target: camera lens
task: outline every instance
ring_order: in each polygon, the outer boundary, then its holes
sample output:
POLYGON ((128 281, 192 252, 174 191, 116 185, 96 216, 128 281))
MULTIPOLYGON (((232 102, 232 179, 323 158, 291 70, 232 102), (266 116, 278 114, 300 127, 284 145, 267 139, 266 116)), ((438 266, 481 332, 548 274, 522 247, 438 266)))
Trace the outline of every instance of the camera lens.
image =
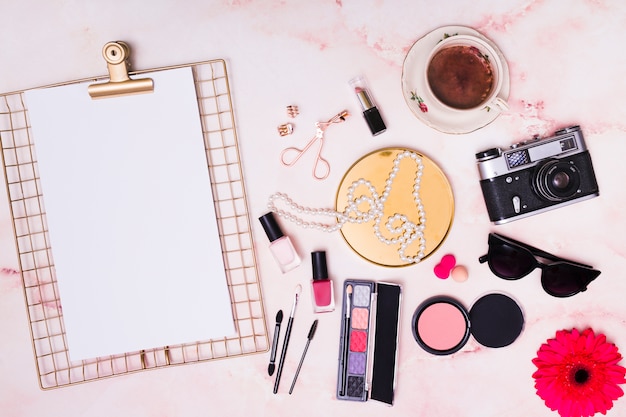
POLYGON ((578 192, 580 184, 580 176, 578 168, 572 163, 567 161, 555 160, 550 160, 545 163, 538 169, 534 179, 535 188, 539 195, 548 200, 553 201, 562 201, 572 197, 578 192))

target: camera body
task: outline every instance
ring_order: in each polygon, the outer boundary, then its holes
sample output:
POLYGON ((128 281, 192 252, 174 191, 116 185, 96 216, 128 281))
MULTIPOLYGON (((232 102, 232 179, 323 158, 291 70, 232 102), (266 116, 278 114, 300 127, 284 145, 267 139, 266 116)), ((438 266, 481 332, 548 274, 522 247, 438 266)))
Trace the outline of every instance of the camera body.
POLYGON ((480 183, 490 220, 495 224, 502 224, 599 196, 599 191, 590 155, 587 149, 579 126, 572 126, 555 132, 554 136, 547 138, 535 138, 514 144, 508 149, 493 148, 477 153, 476 157, 480 178, 480 183))

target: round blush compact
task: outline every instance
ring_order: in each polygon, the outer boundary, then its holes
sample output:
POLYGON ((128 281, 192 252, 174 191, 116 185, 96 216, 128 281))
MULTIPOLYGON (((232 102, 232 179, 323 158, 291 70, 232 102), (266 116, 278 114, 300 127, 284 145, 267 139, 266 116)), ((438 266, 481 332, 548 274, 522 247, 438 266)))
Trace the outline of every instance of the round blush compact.
POLYGON ((462 304, 453 298, 446 296, 438 296, 430 298, 419 305, 413 316, 412 326, 415 339, 422 348, 431 354, 440 355, 447 355, 459 351, 467 342, 471 334, 479 344, 489 347, 504 347, 515 341, 523 329, 524 321, 522 310, 514 300, 506 295, 494 293, 485 295, 477 300, 468 312, 462 304))

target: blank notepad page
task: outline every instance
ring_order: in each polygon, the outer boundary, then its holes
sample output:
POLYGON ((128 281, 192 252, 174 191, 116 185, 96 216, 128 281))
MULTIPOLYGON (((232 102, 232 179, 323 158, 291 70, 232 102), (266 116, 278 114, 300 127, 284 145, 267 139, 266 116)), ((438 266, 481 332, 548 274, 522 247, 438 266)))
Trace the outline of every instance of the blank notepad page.
POLYGON ((53 258, 59 289, 70 357, 76 360, 230 336, 235 332, 196 96, 191 68, 181 68, 142 75, 154 79, 154 93, 94 100, 87 94, 87 83, 27 91, 25 97, 32 129, 53 258))

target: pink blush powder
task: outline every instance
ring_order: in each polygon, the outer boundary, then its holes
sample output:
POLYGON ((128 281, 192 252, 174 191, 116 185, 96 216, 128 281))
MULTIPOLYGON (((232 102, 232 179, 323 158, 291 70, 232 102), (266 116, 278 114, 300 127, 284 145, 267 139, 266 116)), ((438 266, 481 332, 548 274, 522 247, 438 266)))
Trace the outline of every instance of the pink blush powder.
POLYGON ((454 305, 446 302, 439 302, 429 306, 420 314, 417 325, 417 332, 424 343, 433 349, 443 351, 451 349, 457 346, 464 338, 467 328, 465 317, 462 311, 454 305))
POLYGON ((354 308, 352 311, 352 315, 351 322, 352 328, 357 329, 367 329, 368 325, 368 310, 364 308, 354 308))

